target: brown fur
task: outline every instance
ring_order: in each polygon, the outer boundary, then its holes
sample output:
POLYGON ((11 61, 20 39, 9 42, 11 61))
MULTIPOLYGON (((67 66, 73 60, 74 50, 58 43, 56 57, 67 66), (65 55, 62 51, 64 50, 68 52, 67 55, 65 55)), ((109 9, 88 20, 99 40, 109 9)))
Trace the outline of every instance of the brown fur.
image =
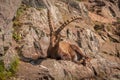
MULTIPOLYGON (((47 57, 50 58, 56 59, 60 60, 58 59, 66 60, 70 60, 77 63, 81 63, 81 62, 80 60, 84 58, 85 60, 87 58, 82 52, 78 46, 74 45, 64 41, 59 41, 61 40, 60 37, 61 39, 60 33, 67 25, 74 21, 78 19, 81 19, 81 17, 77 17, 73 18, 70 20, 68 20, 61 25, 56 31, 53 31, 53 26, 52 25, 54 24, 51 23, 50 12, 48 9, 48 20, 50 31, 50 44, 47 51, 47 57)), ((83 60, 82 62, 86 62, 83 60)))
POLYGON ((72 61, 79 64, 82 63, 85 65, 86 63, 84 59, 88 58, 83 54, 83 53, 78 46, 74 45, 64 41, 60 41, 56 46, 50 49, 49 53, 49 57, 55 59, 68 60, 72 61))

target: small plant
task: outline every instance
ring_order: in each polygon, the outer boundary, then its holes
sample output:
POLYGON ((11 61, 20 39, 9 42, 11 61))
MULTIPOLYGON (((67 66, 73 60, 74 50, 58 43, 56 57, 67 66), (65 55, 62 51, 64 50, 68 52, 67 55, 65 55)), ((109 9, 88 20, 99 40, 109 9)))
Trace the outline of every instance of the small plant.
POLYGON ((10 77, 14 75, 16 72, 18 68, 19 60, 18 58, 15 58, 13 62, 10 64, 10 68, 8 70, 6 69, 5 68, 3 60, 0 60, 0 80, 5 80, 10 77))
POLYGON ((83 1, 81 0, 76 0, 79 1, 83 1))
POLYGON ((21 37, 22 38, 20 34, 16 32, 14 32, 13 35, 14 40, 18 42, 20 39, 21 41, 21 37))
POLYGON ((16 32, 20 32, 18 31, 22 24, 21 22, 20 24, 20 19, 19 21, 20 17, 28 7, 29 6, 27 6, 24 4, 22 4, 18 10, 17 9, 16 15, 13 20, 13 29, 14 27, 13 38, 17 41, 19 41, 21 39, 21 35, 16 32))
POLYGON ((14 60, 10 65, 10 69, 9 70, 12 74, 13 76, 15 74, 18 68, 19 60, 20 59, 16 58, 14 60))
POLYGON ((20 24, 19 20, 14 20, 13 22, 13 26, 17 27, 18 25, 18 27, 21 26, 21 22, 20 24))
POLYGON ((118 21, 116 22, 120 23, 120 18, 116 20, 118 21))
POLYGON ((40 8, 35 8, 40 11, 44 9, 43 7, 38 7, 40 8))
POLYGON ((23 14, 23 13, 27 8, 28 7, 24 4, 23 3, 17 11, 16 18, 21 17, 19 16, 23 14))
POLYGON ((0 60, 0 80, 5 80, 4 75, 5 77, 5 71, 4 64, 2 60, 0 60))

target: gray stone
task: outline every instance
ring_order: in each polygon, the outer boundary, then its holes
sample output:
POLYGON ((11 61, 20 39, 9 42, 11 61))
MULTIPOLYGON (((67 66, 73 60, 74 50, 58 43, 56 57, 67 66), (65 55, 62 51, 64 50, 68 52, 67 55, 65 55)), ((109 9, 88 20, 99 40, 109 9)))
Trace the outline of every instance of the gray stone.
POLYGON ((14 57, 14 53, 12 52, 13 50, 14 49, 10 47, 12 47, 11 43, 12 45, 12 20, 15 15, 16 12, 21 2, 21 0, 15 0, 17 1, 11 0, 0 0, 0 59, 2 55, 4 58, 5 66, 9 66, 8 65, 11 61, 11 57, 14 57))

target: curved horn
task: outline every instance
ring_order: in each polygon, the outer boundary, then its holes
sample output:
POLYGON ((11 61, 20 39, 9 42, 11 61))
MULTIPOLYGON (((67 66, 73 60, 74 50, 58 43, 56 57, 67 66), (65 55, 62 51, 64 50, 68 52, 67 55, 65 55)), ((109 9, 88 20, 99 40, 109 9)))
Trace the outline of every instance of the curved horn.
POLYGON ((50 37, 52 34, 53 30, 53 26, 51 20, 51 16, 50 15, 51 13, 49 9, 47 9, 47 11, 48 23, 50 31, 50 37))
POLYGON ((81 17, 77 17, 75 18, 75 16, 73 20, 72 18, 69 22, 68 20, 67 23, 65 21, 64 24, 62 24, 55 32, 57 36, 66 26, 72 22, 73 22, 78 19, 83 19, 81 17))

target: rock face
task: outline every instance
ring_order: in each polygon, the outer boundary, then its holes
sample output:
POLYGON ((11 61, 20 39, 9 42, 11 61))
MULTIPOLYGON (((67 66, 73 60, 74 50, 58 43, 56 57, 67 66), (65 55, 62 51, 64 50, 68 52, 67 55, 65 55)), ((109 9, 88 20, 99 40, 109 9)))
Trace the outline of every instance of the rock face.
POLYGON ((15 0, 0 0, 0 59, 4 56, 5 65, 8 66, 8 65, 11 61, 11 60, 15 55, 15 53, 12 46, 12 29, 13 31, 12 24, 13 24, 12 20, 14 17, 16 13, 17 9, 19 6, 21 2, 21 0, 13 1, 15 0))
MULTIPOLYGON (((17 79, 22 80, 84 80, 88 79, 97 80, 114 80, 112 79, 119 80, 120 78, 120 31, 119 27, 120 27, 119 23, 120 13, 120 8, 119 4, 120 4, 119 0, 89 0, 81 1, 81 2, 77 0, 23 0, 21 5, 17 12, 16 12, 17 8, 18 8, 21 1, 17 0, 18 1, 13 1, 1 0, 0 7, 0 25, 4 25, 0 27, 0 56, 3 56, 5 52, 6 52, 4 60, 6 67, 10 61, 11 60, 10 59, 15 55, 11 53, 15 53, 18 52, 18 54, 21 60, 20 63, 18 72, 16 73, 16 77, 12 77, 11 80, 17 79), (90 61, 84 66, 81 64, 79 65, 71 61, 63 60, 48 59, 47 56, 47 50, 50 43, 50 32, 48 23, 47 10, 48 8, 51 12, 51 22, 53 26, 54 30, 56 30, 61 24, 70 19, 74 16, 80 16, 84 19, 80 20, 77 20, 73 22, 63 29, 61 33, 63 43, 64 41, 78 46, 86 56, 90 57, 90 61), (14 29, 13 33, 14 37, 14 40, 12 40, 12 29, 13 27, 14 29), (17 16, 13 19, 14 15, 15 17, 15 11, 17 16), (12 20, 12 18, 14 23, 12 28, 12 20), (8 58, 9 62, 6 62, 8 58)), ((63 47, 61 46, 61 48, 65 48, 63 47)))
POLYGON ((98 0, 88 0, 88 5, 87 3, 88 7, 88 11, 89 10, 93 12, 95 12, 95 13, 108 18, 113 17, 111 18, 116 17, 120 17, 119 13, 120 15, 119 9, 120 11, 119 4, 119 0, 108 0, 104 1, 98 0))
POLYGON ((115 18, 120 17, 119 13, 120 15, 119 6, 119 0, 108 0, 104 1, 98 0, 87 0, 85 3, 85 4, 89 11, 89 15, 92 19, 97 21, 107 23, 116 21, 115 20, 115 18))

